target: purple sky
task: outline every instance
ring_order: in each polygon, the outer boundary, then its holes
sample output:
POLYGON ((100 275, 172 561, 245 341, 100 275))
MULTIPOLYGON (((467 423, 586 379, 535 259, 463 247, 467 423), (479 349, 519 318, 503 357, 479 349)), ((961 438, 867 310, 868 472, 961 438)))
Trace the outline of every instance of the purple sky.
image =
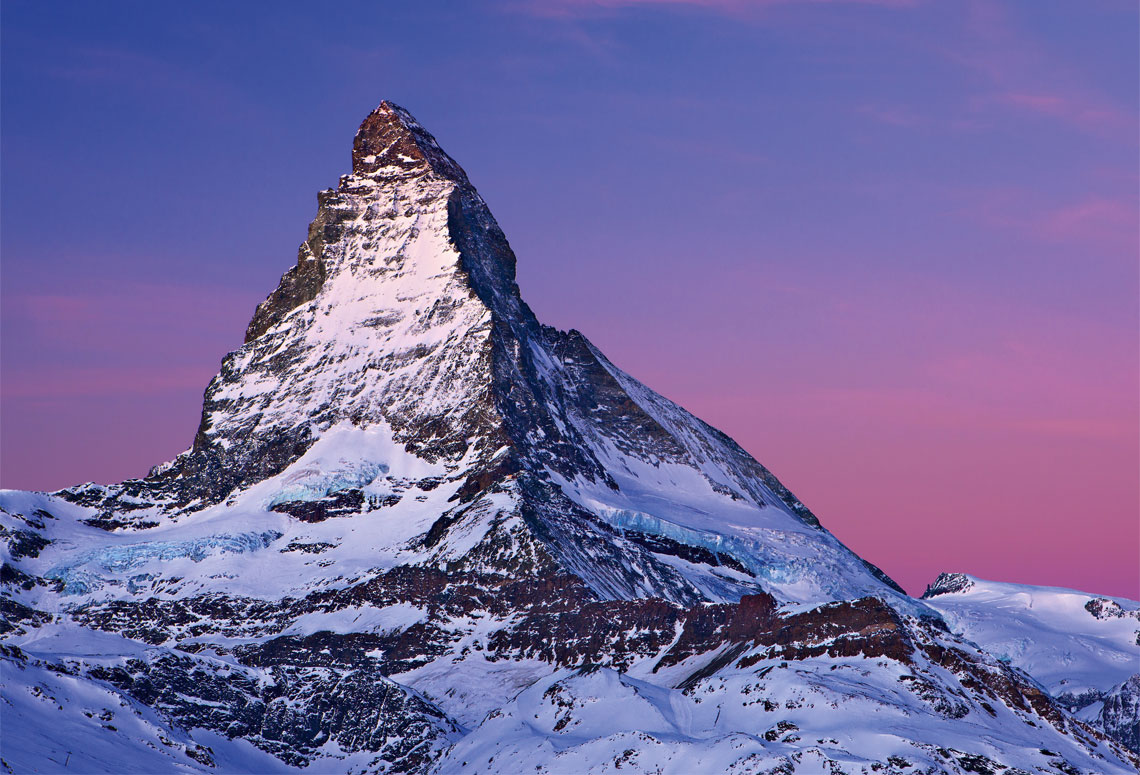
POLYGON ((294 260, 321 190, 348 169, 352 134, 362 118, 385 97, 408 107, 467 170, 516 248, 523 294, 544 322, 582 330, 621 367, 731 435, 778 475, 846 543, 916 593, 941 570, 1139 598, 1140 492, 1138 289, 1138 10, 1135 2, 826 2, 546 1, 440 5, 203 3, 199 4, 4 2, 0 12, 2 331, 0 479, 4 487, 43 488, 137 476, 190 445, 202 392, 224 353, 238 346, 253 308, 294 260))

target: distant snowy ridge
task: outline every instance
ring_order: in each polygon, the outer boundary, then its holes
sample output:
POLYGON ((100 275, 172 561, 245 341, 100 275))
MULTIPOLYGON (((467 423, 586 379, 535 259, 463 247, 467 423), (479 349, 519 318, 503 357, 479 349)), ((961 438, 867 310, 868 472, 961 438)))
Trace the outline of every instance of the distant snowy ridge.
POLYGON ((1140 752, 1140 712, 1137 708, 1140 685, 1140 602, 1123 598, 1099 596, 1068 589, 986 581, 964 574, 941 574, 925 592, 925 602, 941 613, 951 630, 975 642, 999 658, 1029 673, 1077 716, 1127 742, 1134 751, 1140 752))

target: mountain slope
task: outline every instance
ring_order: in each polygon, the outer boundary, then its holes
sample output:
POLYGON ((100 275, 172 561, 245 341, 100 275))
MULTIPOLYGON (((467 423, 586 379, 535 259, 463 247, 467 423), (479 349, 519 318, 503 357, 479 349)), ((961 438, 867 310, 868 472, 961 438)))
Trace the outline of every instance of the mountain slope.
MULTIPOLYGON (((728 438, 620 371, 578 333, 542 327, 518 294, 510 245, 464 172, 405 110, 385 102, 364 121, 353 142, 352 172, 318 197, 318 211, 294 265, 254 315, 241 348, 228 355, 207 390, 193 447, 143 479, 46 493, 0 493, 0 528, 5 539, 0 636, 14 692, 36 692, 38 671, 70 675, 88 696, 120 696, 187 740, 241 740, 293 767, 315 765, 323 771, 455 771, 487 752, 481 767, 510 772, 524 748, 538 770, 615 769, 641 755, 677 772, 699 765, 843 772, 994 769, 1128 771, 1129 755, 1074 719, 1023 674, 948 632, 939 617, 841 544, 776 478, 728 438)), ((41 749, 19 748, 18 771, 59 753, 45 742, 41 749)), ((125 757, 145 739, 141 732, 121 744, 125 757)), ((208 767, 186 749, 184 768, 208 767)))

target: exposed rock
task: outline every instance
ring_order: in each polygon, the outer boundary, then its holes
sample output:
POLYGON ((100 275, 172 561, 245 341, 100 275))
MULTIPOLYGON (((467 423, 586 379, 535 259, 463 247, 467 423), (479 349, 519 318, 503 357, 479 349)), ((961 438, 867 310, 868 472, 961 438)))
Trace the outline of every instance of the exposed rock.
POLYGON ((923 599, 933 598, 939 595, 960 593, 968 590, 974 585, 969 577, 960 573, 941 573, 926 589, 922 596, 923 599))
POLYGON ((1103 706, 1098 718, 1100 726, 1109 736, 1125 745, 1135 753, 1140 754, 1140 674, 1136 674, 1103 696, 1103 706))
POLYGON ((315 501, 288 501, 273 505, 270 510, 288 514, 304 522, 315 523, 321 522, 331 517, 344 516, 360 513, 366 498, 359 488, 340 491, 315 501))

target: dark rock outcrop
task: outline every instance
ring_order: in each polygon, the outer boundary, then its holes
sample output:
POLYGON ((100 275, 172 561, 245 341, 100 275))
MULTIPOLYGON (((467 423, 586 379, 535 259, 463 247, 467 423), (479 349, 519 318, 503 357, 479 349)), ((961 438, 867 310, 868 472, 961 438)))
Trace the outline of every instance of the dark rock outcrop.
POLYGON ((957 573, 941 573, 932 583, 928 585, 922 596, 922 599, 929 599, 939 595, 964 592, 973 586, 973 582, 965 574, 957 573))

